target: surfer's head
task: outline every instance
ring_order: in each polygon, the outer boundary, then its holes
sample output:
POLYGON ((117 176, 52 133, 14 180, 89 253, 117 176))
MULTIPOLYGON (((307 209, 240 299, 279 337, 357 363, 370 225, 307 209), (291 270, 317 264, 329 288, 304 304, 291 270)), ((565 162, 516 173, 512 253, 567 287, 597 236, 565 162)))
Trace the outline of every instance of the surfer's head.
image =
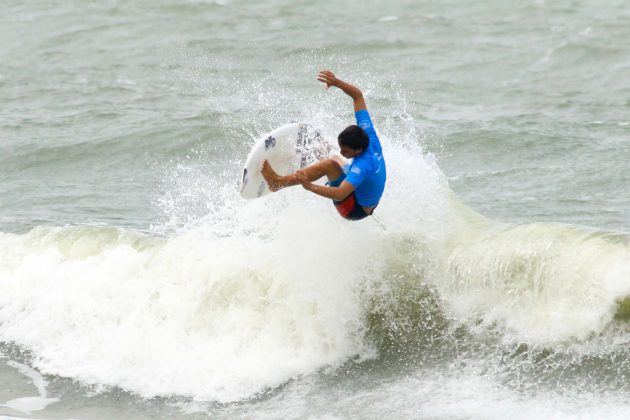
POLYGON ((338 141, 341 153, 344 157, 349 158, 353 157, 363 152, 369 145, 369 138, 363 129, 356 125, 350 125, 338 135, 338 141))

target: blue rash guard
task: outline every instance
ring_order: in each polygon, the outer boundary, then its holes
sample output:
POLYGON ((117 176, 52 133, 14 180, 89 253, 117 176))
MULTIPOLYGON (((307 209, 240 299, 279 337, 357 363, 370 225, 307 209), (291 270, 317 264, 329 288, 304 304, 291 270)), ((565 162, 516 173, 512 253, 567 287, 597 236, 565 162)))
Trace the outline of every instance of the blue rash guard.
POLYGON ((369 145, 362 153, 354 157, 353 160, 347 169, 346 176, 344 180, 353 185, 357 203, 364 207, 373 207, 377 205, 383 194, 386 180, 386 168, 381 145, 376 133, 369 114, 366 109, 355 112, 356 124, 365 131, 369 138, 369 145))

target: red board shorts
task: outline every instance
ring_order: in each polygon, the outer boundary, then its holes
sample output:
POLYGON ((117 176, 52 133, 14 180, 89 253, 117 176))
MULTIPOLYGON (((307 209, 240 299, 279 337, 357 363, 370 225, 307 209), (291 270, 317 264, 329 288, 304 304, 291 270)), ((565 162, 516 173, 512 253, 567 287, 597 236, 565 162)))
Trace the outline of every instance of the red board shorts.
POLYGON ((346 219, 355 221, 360 220, 368 216, 363 207, 356 202, 356 198, 354 192, 350 193, 343 201, 337 201, 333 200, 333 203, 336 209, 341 216, 346 219))
MULTIPOLYGON (((340 201, 333 200, 333 204, 340 215, 345 219, 354 221, 363 219, 369 216, 365 211, 362 206, 357 203, 355 193, 351 192, 344 200, 340 201)), ((342 183, 346 176, 345 173, 333 181, 327 182, 326 186, 337 187, 342 183)))

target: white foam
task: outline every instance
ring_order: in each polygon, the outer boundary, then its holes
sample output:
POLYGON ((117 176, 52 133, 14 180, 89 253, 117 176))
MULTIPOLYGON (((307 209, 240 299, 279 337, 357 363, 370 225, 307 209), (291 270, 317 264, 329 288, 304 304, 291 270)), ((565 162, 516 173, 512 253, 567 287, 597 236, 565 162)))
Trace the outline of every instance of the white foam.
POLYGON ((385 16, 378 19, 379 22, 391 22, 398 21, 400 17, 396 16, 385 16))
POLYGON ((83 258, 72 258, 62 252, 54 241, 45 246, 47 231, 42 228, 23 237, 4 237, 1 242, 5 258, 0 276, 1 338, 33 349, 38 355, 36 367, 43 372, 71 377, 90 383, 117 385, 146 396, 175 394, 192 396, 199 399, 230 400, 247 397, 267 387, 274 387, 297 375, 307 374, 323 366, 336 364, 364 350, 358 334, 362 324, 361 303, 355 288, 373 271, 380 271, 377 247, 353 225, 316 223, 304 225, 290 223, 277 228, 275 241, 252 238, 221 238, 194 232, 174 238, 142 252, 126 244, 113 245, 100 253, 83 258), (325 244, 324 239, 340 232, 350 239, 344 244, 325 244), (350 243, 357 255, 343 251, 350 243), (345 265, 335 263, 344 258, 345 265))
POLYGON ((509 419, 522 420, 540 418, 573 419, 591 419, 595 418, 622 419, 627 418, 628 404, 621 398, 615 399, 613 395, 609 396, 604 405, 601 395, 568 390, 563 393, 547 392, 533 389, 529 392, 515 392, 498 385, 492 378, 479 373, 476 369, 464 369, 457 374, 445 375, 441 373, 422 372, 422 376, 414 376, 386 387, 381 394, 381 406, 389 406, 398 411, 408 412, 421 411, 423 415, 432 418, 460 418, 509 419), (409 399, 409 389, 415 390, 413 411, 400 399, 401 394, 409 399))

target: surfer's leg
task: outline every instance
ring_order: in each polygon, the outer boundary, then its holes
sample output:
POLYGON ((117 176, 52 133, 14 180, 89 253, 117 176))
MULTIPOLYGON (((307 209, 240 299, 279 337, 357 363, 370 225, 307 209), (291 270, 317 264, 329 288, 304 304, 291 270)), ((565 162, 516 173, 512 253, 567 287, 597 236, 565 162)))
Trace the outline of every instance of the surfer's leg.
MULTIPOLYGON (((321 178, 327 175, 328 180, 334 180, 343 174, 343 170, 338 162, 332 159, 327 159, 315 163, 301 170, 301 172, 305 174, 308 180, 312 182, 321 178)), ((298 180, 294 173, 284 176, 277 174, 266 160, 263 163, 261 172, 268 184, 271 191, 276 191, 283 188, 296 185, 301 184, 298 180)))
POLYGON ((317 162, 313 164, 302 169, 301 172, 305 174, 308 180, 312 182, 326 176, 329 181, 335 180, 344 174, 342 167, 337 160, 333 159, 326 159, 317 162))

